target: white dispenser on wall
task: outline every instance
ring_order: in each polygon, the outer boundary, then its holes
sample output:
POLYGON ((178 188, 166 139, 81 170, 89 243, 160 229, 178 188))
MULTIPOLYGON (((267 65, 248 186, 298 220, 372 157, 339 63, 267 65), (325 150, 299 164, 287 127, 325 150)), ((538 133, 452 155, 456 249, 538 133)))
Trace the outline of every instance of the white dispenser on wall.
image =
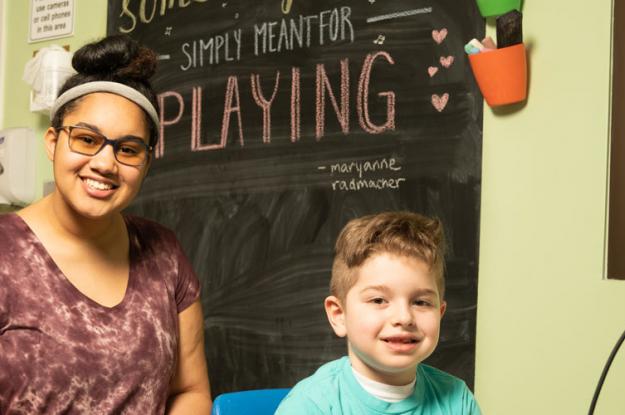
POLYGON ((24 72, 23 78, 27 83, 31 85, 30 108, 30 112, 37 112, 48 114, 54 102, 58 95, 58 91, 67 78, 76 73, 71 64, 73 54, 58 45, 50 45, 39 50, 35 56, 27 62, 24 72))
POLYGON ((6 204, 25 205, 34 201, 35 195, 36 141, 34 131, 28 128, 14 128, 0 131, 0 204, 6 204))

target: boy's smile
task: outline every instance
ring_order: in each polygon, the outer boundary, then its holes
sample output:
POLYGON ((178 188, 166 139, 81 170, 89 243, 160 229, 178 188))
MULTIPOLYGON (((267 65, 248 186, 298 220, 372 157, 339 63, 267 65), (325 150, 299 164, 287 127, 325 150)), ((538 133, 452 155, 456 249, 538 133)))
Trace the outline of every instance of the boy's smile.
POLYGON ((357 271, 357 282, 348 292, 346 298, 342 303, 334 296, 327 297, 325 304, 329 319, 337 335, 347 336, 349 357, 353 368, 360 373, 375 381, 393 385, 406 385, 414 379, 417 365, 432 353, 438 342, 441 318, 445 309, 445 302, 441 303, 436 282, 427 265, 419 259, 386 253, 381 253, 368 258, 357 271))
POLYGON ((418 340, 416 336, 410 335, 399 335, 382 338, 382 340, 388 344, 389 348, 398 352, 409 352, 417 347, 418 340))

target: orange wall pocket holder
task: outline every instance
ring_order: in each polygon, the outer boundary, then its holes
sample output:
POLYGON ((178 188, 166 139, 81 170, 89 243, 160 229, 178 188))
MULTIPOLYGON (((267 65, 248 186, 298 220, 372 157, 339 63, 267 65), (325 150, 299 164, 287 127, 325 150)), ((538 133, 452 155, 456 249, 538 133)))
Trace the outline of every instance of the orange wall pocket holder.
POLYGON ((474 54, 468 56, 475 78, 482 93, 489 106, 493 107, 521 102, 527 98, 527 67, 525 47, 523 43, 491 51, 474 54))

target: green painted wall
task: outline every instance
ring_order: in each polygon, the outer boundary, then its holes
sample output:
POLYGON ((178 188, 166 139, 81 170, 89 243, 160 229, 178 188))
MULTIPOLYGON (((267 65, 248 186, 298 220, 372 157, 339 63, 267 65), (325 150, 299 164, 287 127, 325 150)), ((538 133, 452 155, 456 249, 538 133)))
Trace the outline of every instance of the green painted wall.
MULTIPOLYGON (((494 112, 485 108, 480 261, 477 340, 476 394, 486 415, 536 415, 585 414, 603 365, 614 343, 625 328, 625 282, 603 280, 609 126, 611 0, 589 2, 557 0, 526 0, 524 8, 524 35, 530 51, 530 87, 528 104, 521 109, 494 112)), ((21 79, 22 70, 33 51, 46 43, 27 45, 28 0, 5 0, 8 38, 4 119, 4 127, 34 126, 41 134, 47 125, 45 117, 28 113, 28 87, 21 79)), ((76 0, 76 36, 56 42, 70 45, 73 51, 82 43, 104 34, 106 1, 102 0, 76 0)), ((618 356, 607 379, 596 415, 622 415, 625 410, 625 353, 624 349, 618 356)), ((38 176, 41 181, 50 179, 49 164, 41 151, 38 176)))
MULTIPOLYGON (((524 6, 524 35, 530 50, 530 87, 528 104, 518 112, 497 113, 485 108, 479 289, 478 293, 477 360, 476 390, 485 414, 523 415, 534 414, 585 414, 604 363, 613 345, 625 328, 625 282, 603 280, 609 128, 610 80, 611 0, 589 2, 557 0, 526 0, 524 6)), ((625 350, 621 350, 606 382, 596 415, 625 414, 625 350)))
MULTIPOLYGON (((49 124, 49 117, 36 113, 30 113, 29 108, 29 85, 22 80, 23 72, 26 62, 33 56, 33 52, 43 47, 53 44, 70 45, 70 51, 74 51, 83 44, 96 39, 104 35, 106 31, 106 15, 107 5, 106 0, 75 0, 75 23, 74 36, 29 44, 28 40, 30 0, 4 0, 5 46, 4 78, 4 97, 0 122, 0 128, 29 127, 34 129, 38 137, 42 137, 49 124)), ((41 196, 44 182, 52 180, 51 166, 43 150, 43 139, 37 156, 37 192, 41 196)))

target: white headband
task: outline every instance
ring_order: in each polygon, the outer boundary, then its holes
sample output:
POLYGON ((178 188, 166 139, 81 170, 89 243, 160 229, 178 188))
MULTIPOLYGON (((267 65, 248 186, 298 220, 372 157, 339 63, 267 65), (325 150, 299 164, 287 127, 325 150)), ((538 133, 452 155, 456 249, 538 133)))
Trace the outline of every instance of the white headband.
POLYGON ((145 110, 158 129, 160 124, 158 115, 155 108, 145 96, 133 88, 121 83, 105 81, 94 81, 79 85, 69 89, 57 98, 51 109, 50 118, 52 120, 59 109, 67 103, 79 97, 96 92, 107 92, 122 96, 128 99, 138 105, 145 110))

